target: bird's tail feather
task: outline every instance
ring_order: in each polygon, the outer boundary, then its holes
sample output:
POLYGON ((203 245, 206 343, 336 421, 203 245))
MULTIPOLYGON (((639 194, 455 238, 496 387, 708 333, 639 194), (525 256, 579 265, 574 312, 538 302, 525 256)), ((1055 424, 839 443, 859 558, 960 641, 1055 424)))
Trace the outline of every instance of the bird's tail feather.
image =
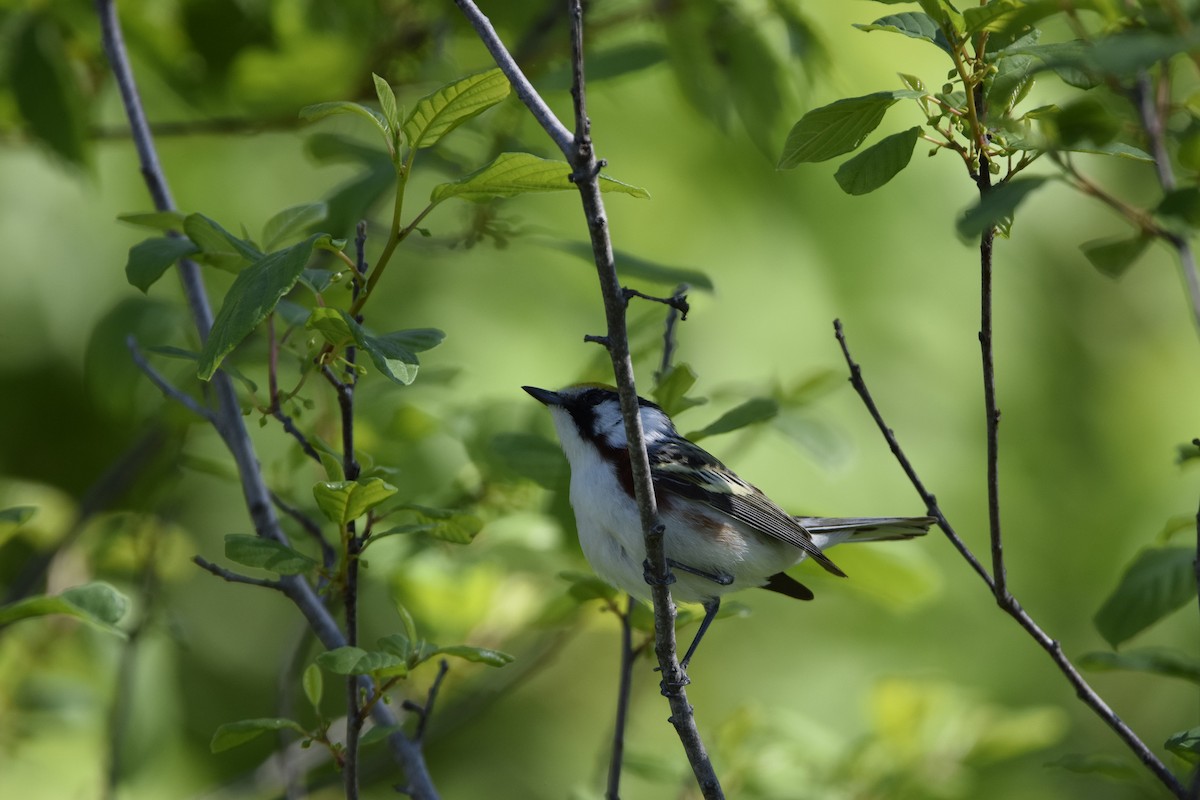
POLYGON ((829 539, 834 543, 848 541, 861 542, 899 540, 909 539, 926 534, 931 525, 937 521, 934 517, 925 516, 921 517, 871 517, 849 518, 819 517, 798 517, 794 518, 820 543, 821 538, 829 539))

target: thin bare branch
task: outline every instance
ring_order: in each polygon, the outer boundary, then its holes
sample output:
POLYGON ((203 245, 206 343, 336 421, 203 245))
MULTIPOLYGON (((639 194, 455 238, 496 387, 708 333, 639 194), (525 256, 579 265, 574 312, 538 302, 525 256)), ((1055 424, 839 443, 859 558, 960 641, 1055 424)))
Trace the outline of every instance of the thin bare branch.
POLYGON ((126 339, 126 345, 135 364, 165 396, 178 403, 215 426, 216 418, 211 409, 204 406, 194 398, 176 387, 152 366, 141 351, 134 336, 130 334, 126 339))
POLYGON ((244 584, 263 588, 267 588, 283 592, 285 591, 281 582, 276 580, 257 578, 237 573, 215 564, 199 556, 194 556, 193 562, 210 573, 228 582, 244 584))

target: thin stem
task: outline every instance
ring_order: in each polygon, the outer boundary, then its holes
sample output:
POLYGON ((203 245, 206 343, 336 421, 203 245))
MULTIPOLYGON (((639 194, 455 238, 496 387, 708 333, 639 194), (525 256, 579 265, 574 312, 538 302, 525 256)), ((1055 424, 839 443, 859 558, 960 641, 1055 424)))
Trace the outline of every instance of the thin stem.
POLYGON ((616 609, 621 626, 621 647, 616 717, 614 728, 605 800, 619 800, 625 741, 632 684, 632 671, 636 656, 632 643, 632 629, 630 618, 635 602, 632 596, 627 595, 624 613, 616 609))
MULTIPOLYGON (((287 542, 276 515, 230 379, 224 371, 220 370, 211 379, 217 401, 214 426, 226 444, 236 464, 247 508, 257 534, 281 542, 287 542)), ((157 211, 175 210, 153 142, 133 76, 120 28, 114 0, 95 0, 104 48, 121 95, 144 178, 157 211)), ((282 576, 279 582, 281 589, 296 606, 326 648, 332 649, 345 645, 345 639, 327 608, 308 582, 299 576, 282 576)), ((438 796, 419 746, 400 732, 388 737, 394 755, 405 770, 408 793, 419 800, 435 800, 438 796)), ((213 317, 198 265, 187 259, 181 259, 177 267, 186 299, 201 340, 206 339, 212 326, 213 317)), ((398 721, 390 708, 379 704, 372 713, 379 724, 391 727, 398 721)), ((370 679, 363 675, 362 685, 372 687, 370 679)))
MULTIPOLYGON (((663 338, 663 352, 657 377, 660 381, 670 370, 676 346, 675 330, 681 315, 680 309, 674 304, 670 304, 665 323, 663 338)), ((685 283, 678 285, 672 296, 686 302, 687 293, 690 287, 685 283)))
POLYGON ((275 580, 256 578, 237 573, 210 562, 199 556, 194 556, 193 562, 210 573, 228 582, 244 584, 264 588, 268 588, 283 592, 285 591, 281 582, 275 580))
POLYGON ((126 345, 135 364, 163 394, 212 424, 216 424, 216 418, 212 411, 202 405, 195 399, 173 385, 151 365, 142 353, 134 336, 130 334, 126 339, 126 345))
POLYGON ((927 506, 927 513, 937 519, 937 523, 963 557, 987 585, 997 599, 999 607, 1017 622, 1051 658, 1075 691, 1078 698, 1110 727, 1126 745, 1172 794, 1183 800, 1189 797, 1187 790, 1167 768, 1087 682, 1063 652, 1060 643, 1047 635, 1011 594, 998 592, 988 572, 956 533, 942 512, 933 494, 928 491, 900 446, 891 428, 886 424, 863 379, 860 367, 851 356, 840 320, 834 320, 835 332, 851 375, 850 380, 914 488, 927 506))

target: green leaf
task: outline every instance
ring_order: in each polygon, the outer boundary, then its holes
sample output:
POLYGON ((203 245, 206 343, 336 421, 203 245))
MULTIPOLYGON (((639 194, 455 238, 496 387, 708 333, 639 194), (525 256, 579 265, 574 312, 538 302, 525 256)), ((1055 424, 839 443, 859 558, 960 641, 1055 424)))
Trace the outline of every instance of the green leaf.
POLYGON ((1062 106, 1051 119, 1058 133, 1058 137, 1064 147, 1069 148, 1082 142, 1088 142, 1095 146, 1101 146, 1113 140, 1120 130, 1120 122, 1106 106, 1093 97, 1085 96, 1062 106))
POLYGON ((1096 774, 1119 780, 1136 780, 1142 773, 1127 761, 1117 757, 1104 754, 1067 754, 1046 763, 1046 766, 1064 769, 1074 773, 1087 774, 1096 774))
POLYGON ((985 83, 986 100, 991 108, 1003 113, 1014 107, 1028 92, 1034 83, 1035 61, 1032 57, 1019 55, 1000 58, 995 62, 996 72, 985 83))
POLYGON ((262 235, 263 247, 269 251, 288 239, 301 234, 312 226, 324 221, 328 215, 328 205, 322 201, 289 207, 275 214, 264 226, 262 235))
POLYGON ((117 216, 117 220, 133 225, 158 230, 164 232, 171 231, 182 232, 185 215, 176 211, 164 211, 162 212, 134 213, 121 214, 117 216))
POLYGON ((553 488, 563 486, 567 471, 567 465, 561 449, 558 445, 540 436, 524 433, 500 433, 490 439, 490 448, 504 467, 517 475, 529 479, 546 488, 553 488))
POLYGON ((928 14, 921 12, 904 12, 883 17, 869 24, 855 24, 854 27, 867 32, 874 31, 885 31, 899 33, 909 37, 931 42, 948 54, 953 52, 950 44, 936 22, 928 14))
POLYGON ((780 408, 775 400, 768 398, 752 398, 732 409, 707 426, 699 430, 686 434, 686 438, 695 441, 711 436, 731 432, 749 426, 769 421, 778 415, 780 408))
POLYGON ((393 653, 374 651, 368 651, 352 646, 344 646, 319 654, 316 659, 317 664, 332 673, 340 675, 373 675, 383 677, 405 676, 408 672, 408 666, 403 659, 393 653))
POLYGON ((992 31, 1000 31, 1007 27, 1015 13, 1023 9, 1027 5, 1023 2, 1019 5, 1013 0, 992 0, 985 5, 968 7, 962 13, 965 25, 965 33, 974 34, 985 30, 992 31))
POLYGON ((200 214, 191 214, 184 219, 183 230, 186 235, 201 251, 196 256, 197 261, 231 272, 239 272, 264 256, 252 244, 231 234, 214 221, 200 214))
POLYGON ((867 194, 883 186, 908 165, 921 131, 920 127, 914 127, 906 131, 888 136, 841 165, 835 174, 835 178, 845 193, 853 195, 867 194))
POLYGON ((390 132, 397 136, 401 128, 397 101, 393 90, 387 81, 377 74, 372 72, 372 76, 377 97, 380 103, 382 115, 390 132))
POLYGON ((1200 763, 1200 726, 1188 730, 1179 732, 1171 736, 1165 743, 1165 748, 1191 764, 1200 763))
MULTIPOLYGON (((668 52, 660 42, 638 41, 621 44, 603 49, 589 47, 586 57, 586 78, 589 85, 646 70, 666 60, 668 52)), ((564 65, 538 77, 538 88, 544 93, 548 91, 568 91, 571 87, 573 75, 569 65, 564 65)))
POLYGON ((414 512, 420 517, 431 522, 434 526, 428 533, 435 538, 455 544, 469 544, 482 529, 483 523, 481 519, 473 515, 457 511, 410 504, 403 508, 414 512))
POLYGON ((402 603, 396 602, 396 612, 400 618, 408 639, 412 641, 417 640, 418 636, 415 621, 408 609, 402 603))
POLYGON ((15 506, 0 510, 0 546, 37 513, 37 506, 15 506))
POLYGON ((209 380, 229 353, 248 336, 267 316, 279 301, 295 284, 311 256, 314 245, 320 240, 328 237, 322 234, 314 234, 304 241, 284 250, 267 254, 239 274, 230 288, 202 350, 198 373, 201 380, 209 380))
POLYGON ((128 282, 145 293, 162 275, 170 267, 181 258, 199 252, 199 248, 190 239, 175 237, 161 237, 144 240, 130 249, 125 271, 128 282))
POLYGON ((54 14, 38 11, 25 14, 23 22, 13 10, 8 20, 6 42, 8 51, 6 75, 16 107, 31 134, 56 154, 75 166, 84 166, 88 159, 87 110, 76 73, 83 74, 82 52, 74 55, 67 49, 54 14))
POLYGON ((376 368, 386 377, 402 385, 409 385, 416 379, 420 362, 416 354, 405 345, 404 331, 380 336, 372 336, 360 330, 359 335, 359 344, 368 354, 376 368))
POLYGON ((565 571, 558 575, 570 583, 568 590, 571 597, 581 603, 596 599, 615 601, 621 592, 592 573, 565 571))
POLYGON ((1146 249, 1153 239, 1143 234, 1137 234, 1131 237, 1125 236, 1091 240, 1080 245, 1080 249, 1091 264, 1100 272, 1111 278, 1119 278, 1134 264, 1146 249))
POLYGON ((385 653, 402 661, 408 670, 412 670, 433 656, 436 652, 436 647, 427 641, 397 633, 386 636, 378 640, 378 644, 385 653))
POLYGON ((687 363, 677 363, 671 367, 666 374, 657 376, 657 381, 652 391, 652 395, 655 401, 669 416, 673 416, 689 408, 707 403, 706 399, 686 397, 686 393, 693 387, 697 379, 697 375, 687 363))
POLYGON ((790 169, 801 163, 820 162, 851 151, 859 147, 867 136, 879 125, 888 109, 901 98, 920 98, 924 93, 912 90, 894 90, 840 100, 807 113, 795 124, 788 135, 777 168, 790 169))
POLYGON ((1095 652, 1084 655, 1077 662, 1084 669, 1097 672, 1123 670, 1135 671, 1182 679, 1200 685, 1200 662, 1184 653, 1166 648, 1141 648, 1122 653, 1110 652, 1095 652))
POLYGON ((219 726, 212 737, 210 744, 210 752, 217 753, 231 749, 254 739, 264 733, 287 729, 303 736, 308 734, 298 722, 284 718, 259 718, 243 720, 219 726))
POLYGON ((1067 148, 1072 152, 1114 156, 1120 158, 1146 163, 1150 163, 1154 161, 1153 157, 1139 148, 1120 142, 1110 142, 1103 145, 1094 145, 1087 143, 1067 148))
MULTIPOLYGON (((1190 442, 1176 445, 1176 463, 1182 465, 1191 460, 1200 459, 1200 441, 1194 440, 1190 442)), ((1189 517, 1187 518, 1189 521, 1193 518, 1189 517)))
POLYGON ((397 493, 398 489, 379 478, 366 478, 355 481, 318 482, 314 487, 313 492, 318 506, 327 519, 340 527, 346 526, 397 493))
POLYGON ((58 614, 74 617, 88 623, 97 628, 125 638, 125 633, 115 626, 123 618, 128 607, 128 598, 107 583, 95 582, 67 589, 57 595, 39 595, 27 598, 5 606, 0 606, 0 628, 22 619, 58 614))
POLYGON ((481 663, 495 667, 502 667, 514 661, 515 657, 507 653, 491 649, 464 645, 438 647, 435 654, 447 655, 457 657, 473 663, 481 663))
POLYGON ((277 541, 253 535, 239 534, 227 534, 225 538, 225 556, 230 560, 241 565, 269 570, 280 575, 296 575, 312 572, 319 566, 316 560, 277 541))
MULTIPOLYGON (((562 161, 543 159, 528 153, 502 153, 493 162, 457 181, 435 186, 431 194, 431 203, 439 203, 454 196, 474 201, 509 197, 525 193, 574 190, 576 186, 568 179, 572 172, 570 165, 562 161)), ((647 191, 602 175, 598 180, 602 192, 620 192, 644 199, 650 196, 647 191)))
POLYGON ((317 664, 313 663, 307 666, 302 675, 302 686, 306 697, 315 711, 319 713, 323 692, 323 674, 317 664))
POLYGON ((993 188, 977 203, 961 215, 956 224, 958 234, 965 239, 979 237, 987 227, 1000 225, 1011 219, 1016 209, 1027 196, 1047 182, 1045 177, 1018 178, 993 188))
POLYGON ((300 110, 300 117, 308 122, 316 121, 331 116, 341 114, 352 114, 360 116, 371 121, 384 136, 386 140, 390 140, 389 132, 386 118, 379 112, 357 103, 346 101, 335 101, 310 105, 300 110))
POLYGON ((356 338, 352 329, 349 316, 343 310, 321 306, 312 310, 305 324, 306 329, 318 331, 327 343, 337 348, 343 348, 356 342, 356 338))
MULTIPOLYGON (((675 286, 681 284, 686 284, 691 288, 713 292, 714 286, 710 277, 703 272, 690 268, 667 265, 645 259, 622 250, 613 250, 614 262, 619 276, 625 279, 636 279, 652 283, 675 286)), ((546 245, 577 256, 594 266, 594 254, 590 242, 547 240, 546 245)))
POLYGON ((1173 611, 1195 600, 1197 590, 1193 565, 1194 550, 1186 548, 1166 547, 1145 549, 1139 553, 1094 618, 1094 622, 1099 632, 1112 647, 1116 648, 1173 611))
POLYGON ((404 123, 403 132, 409 146, 414 150, 432 146, 459 125, 507 98, 511 90, 508 80, 498 68, 471 75, 442 87, 418 101, 404 123))
POLYGON ((1200 226, 1200 187, 1191 186, 1172 191, 1166 194, 1155 210, 1157 216, 1179 221, 1194 227, 1200 226))

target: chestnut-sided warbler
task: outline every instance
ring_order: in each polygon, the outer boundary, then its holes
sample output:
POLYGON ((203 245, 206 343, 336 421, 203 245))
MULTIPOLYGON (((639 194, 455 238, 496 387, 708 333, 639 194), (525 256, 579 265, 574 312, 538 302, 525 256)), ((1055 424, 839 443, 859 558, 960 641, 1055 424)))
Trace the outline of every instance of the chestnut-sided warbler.
MULTIPOLYGON (((666 413, 657 404, 639 397, 639 410, 664 537, 664 553, 676 579, 670 589, 675 600, 702 603, 706 614, 680 665, 686 668, 719 608, 721 595, 744 588, 760 587, 802 600, 814 599, 811 590, 783 571, 808 557, 836 576, 846 576, 822 551, 842 542, 908 539, 926 533, 933 517, 844 518, 794 517, 699 446, 681 436, 666 413)), ((524 390, 548 407, 571 471, 570 496, 583 552, 597 574, 608 583, 636 597, 648 600, 643 532, 635 499, 625 428, 617 393, 611 387, 581 385, 555 391, 526 386, 524 390)))

